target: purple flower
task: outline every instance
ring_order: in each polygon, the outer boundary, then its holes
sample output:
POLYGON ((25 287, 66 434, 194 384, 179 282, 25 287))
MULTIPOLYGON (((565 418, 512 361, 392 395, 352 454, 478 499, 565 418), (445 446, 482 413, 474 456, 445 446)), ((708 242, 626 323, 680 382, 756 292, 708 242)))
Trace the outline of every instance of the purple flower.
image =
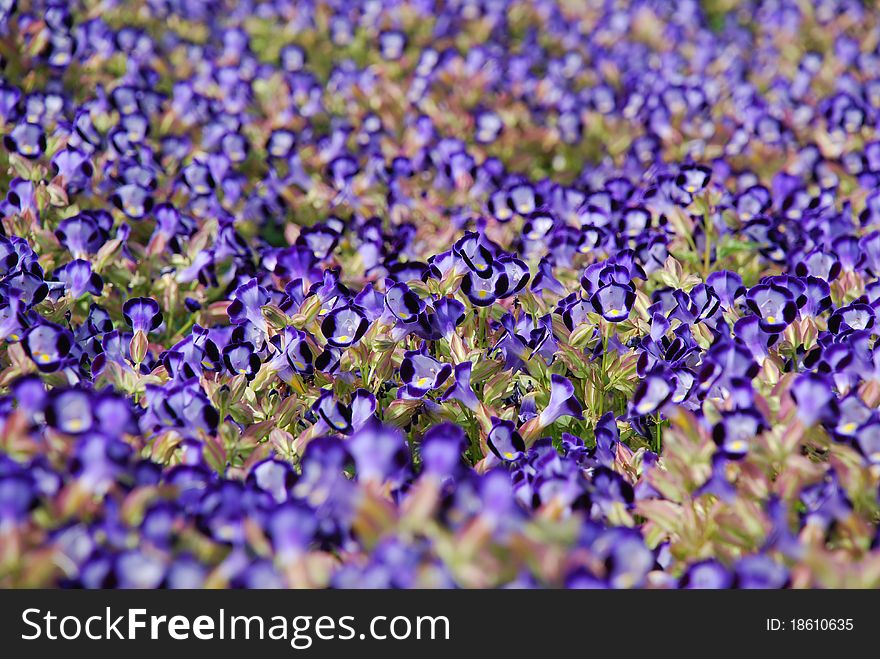
POLYGON ((188 433, 195 431, 202 431, 208 434, 215 434, 219 418, 218 412, 212 405, 196 380, 190 380, 177 384, 170 383, 163 386, 147 385, 146 399, 147 403, 147 411, 141 419, 140 425, 143 431, 149 433, 171 427, 180 429, 188 433))
POLYGON ((783 588, 789 583, 789 571, 785 566, 765 554, 756 554, 758 555, 747 556, 738 561, 734 568, 737 589, 778 589, 783 588))
POLYGON ((103 281, 99 274, 93 272, 91 264, 87 261, 81 259, 77 259, 56 270, 53 277, 63 282, 66 289, 73 298, 78 298, 87 293, 97 296, 101 294, 103 287, 103 281))
POLYGON ((680 587, 686 589, 726 589, 732 587, 734 578, 730 571, 715 559, 709 559, 690 566, 680 581, 680 587))
POLYGON ((72 389, 56 389, 49 392, 47 405, 44 414, 48 425, 68 434, 80 434, 91 431, 95 422, 93 411, 93 398, 87 390, 74 388, 72 389))
POLYGON ((714 291, 718 297, 723 308, 728 310, 733 309, 737 301, 746 295, 746 289, 743 285, 742 279, 740 275, 736 273, 728 271, 715 271, 708 276, 706 282, 714 291))
POLYGON ((294 501, 289 501, 281 504, 267 515, 266 524, 266 531, 274 549, 282 560, 287 561, 298 559, 308 549, 314 538, 318 525, 318 521, 310 508, 302 503, 294 501))
POLYGON ((429 319, 432 329, 435 331, 436 335, 449 340, 459 325, 464 322, 466 316, 465 311, 465 306, 460 302, 454 298, 448 297, 444 297, 432 303, 434 313, 430 315, 429 319))
POLYGON ((548 405, 540 414, 538 418, 541 427, 547 427, 563 416, 569 416, 582 420, 582 406, 574 394, 574 387, 568 379, 555 373, 551 377, 551 386, 550 399, 548 405))
POLYGON ((480 402, 476 396, 471 385, 472 362, 468 361, 455 366, 454 371, 454 382, 442 395, 440 400, 445 401, 451 399, 456 400, 473 412, 476 412, 479 407, 480 402))
POLYGON ((110 195, 109 200, 130 219, 137 220, 144 219, 151 211, 154 205, 154 201, 150 190, 135 183, 127 183, 118 187, 114 193, 110 195))
POLYGON ((785 329, 796 317, 797 309, 791 291, 777 284, 760 284, 751 288, 747 293, 746 300, 749 307, 760 319, 761 329, 768 333, 778 333, 785 329))
POLYGON ((61 221, 55 232, 59 240, 71 253, 76 258, 82 258, 96 252, 107 239, 107 233, 100 219, 84 212, 61 221))
POLYGON ((670 400, 676 389, 676 378, 670 373, 661 367, 657 367, 646 375, 639 383, 633 396, 632 407, 634 413, 641 416, 652 414, 658 410, 670 400))
POLYGON ((503 265, 494 262, 481 272, 469 271, 461 281, 461 290, 473 305, 479 307, 489 307, 506 294, 509 284, 506 272, 503 265))
POLYGON ((409 395, 415 397, 422 397, 429 391, 437 388, 444 383, 452 372, 452 366, 446 363, 442 363, 427 354, 427 349, 425 345, 418 351, 406 351, 399 369, 402 384, 406 385, 406 390, 409 395))
POLYGON ((476 114, 475 121, 475 141, 482 144, 489 144, 495 141, 504 129, 504 124, 502 119, 497 113, 487 110, 482 110, 476 114))
POLYGON ((722 418, 714 425, 712 433, 714 441, 729 459, 739 459, 746 455, 750 446, 750 441, 765 430, 765 423, 763 418, 757 410, 749 409, 738 409, 722 412, 722 418))
POLYGON ((158 303, 152 298, 137 297, 128 299, 123 306, 123 316, 127 324, 131 327, 134 332, 139 332, 148 333, 157 329, 163 323, 163 316, 158 303))
POLYGON ((28 159, 34 160, 42 156, 46 149, 47 144, 45 132, 40 124, 30 123, 18 123, 4 138, 4 143, 7 149, 20 155, 28 159))
POLYGON ((242 325, 248 322, 265 332, 266 328, 266 322, 262 312, 262 307, 268 304, 272 300, 267 290, 259 285, 256 278, 251 278, 245 283, 237 287, 232 295, 233 299, 227 310, 231 322, 238 325, 242 325))
POLYGON ((834 311, 828 320, 828 329, 835 334, 839 334, 843 332, 854 331, 869 330, 873 328, 876 319, 874 310, 870 305, 858 302, 854 302, 844 307, 842 307, 834 311))
POLYGON ((798 375, 791 386, 790 393, 798 408, 798 416, 806 426, 810 426, 818 421, 829 422, 837 418, 839 414, 838 402, 833 390, 832 382, 828 376, 817 373, 808 372, 798 375))
POLYGON ((510 421, 502 420, 492 417, 492 427, 487 438, 487 445, 497 458, 505 462, 515 462, 523 457, 526 447, 523 439, 517 431, 515 425, 510 421))
POLYGON ((273 336, 270 340, 271 347, 276 351, 270 362, 270 367, 277 371, 280 377, 287 381, 295 373, 307 376, 314 372, 313 359, 314 355, 305 333, 292 327, 285 327, 282 332, 273 336))
POLYGON ((255 352, 254 346, 249 342, 237 342, 231 343, 224 347, 222 352, 223 362, 228 372, 234 375, 244 374, 248 381, 252 380, 256 375, 260 368, 261 362, 259 355, 255 352))
POLYGON ((419 315, 425 311, 425 304, 405 283, 398 283, 391 286, 388 290, 385 296, 385 304, 394 317, 403 323, 411 323, 415 322, 419 315))
POLYGON ((42 322, 27 330, 22 339, 22 343, 27 354, 34 362, 39 370, 43 372, 55 372, 66 365, 73 344, 73 340, 69 332, 54 323, 42 322))
POLYGON ((432 426, 423 436, 420 447, 420 455, 425 473, 434 475, 441 479, 458 476, 463 473, 465 466, 463 455, 468 446, 468 441, 464 432, 459 426, 449 423, 443 423, 432 426))
POLYGON ((349 438, 348 445, 355 462, 358 478, 362 480, 382 482, 389 480, 394 484, 400 484, 410 464, 410 453, 408 445, 403 435, 398 429, 382 424, 376 420, 371 420, 349 438))
POLYGON ((359 341, 367 331, 369 324, 363 312, 356 306, 344 306, 333 310, 324 317, 321 326, 321 330, 329 345, 338 348, 346 348, 359 341))
POLYGON ((401 58, 407 45, 407 39, 405 34, 398 30, 387 30, 380 33, 379 38, 379 47, 380 53, 383 59, 393 61, 401 58))
POLYGON ((675 180, 675 184, 684 191, 690 194, 694 194, 703 190, 708 184, 712 174, 711 168, 699 165, 686 165, 681 168, 675 180))
POLYGON ((631 285, 627 285, 615 282, 611 282, 598 289, 591 297, 591 303, 595 311, 601 315, 609 322, 621 322, 628 318, 636 299, 636 295, 631 285))

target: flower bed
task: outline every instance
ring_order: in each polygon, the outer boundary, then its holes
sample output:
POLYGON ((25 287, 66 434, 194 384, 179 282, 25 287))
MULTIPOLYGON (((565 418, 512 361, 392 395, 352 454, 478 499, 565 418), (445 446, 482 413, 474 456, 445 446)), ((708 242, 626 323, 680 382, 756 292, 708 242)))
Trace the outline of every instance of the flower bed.
POLYGON ((879 587, 880 355, 875 326, 880 296, 880 64, 878 12, 852 0, 676 3, 521 0, 434 2, 0 0, 0 217, 0 587, 879 587))

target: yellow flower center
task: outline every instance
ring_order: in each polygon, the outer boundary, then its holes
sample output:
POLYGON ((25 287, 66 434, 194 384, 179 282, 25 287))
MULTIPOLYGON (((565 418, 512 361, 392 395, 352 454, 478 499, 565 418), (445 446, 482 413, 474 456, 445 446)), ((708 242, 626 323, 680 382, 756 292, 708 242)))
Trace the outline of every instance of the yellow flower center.
POLYGON ((741 440, 735 440, 729 444, 729 449, 736 452, 740 451, 745 450, 746 446, 745 441, 741 440))

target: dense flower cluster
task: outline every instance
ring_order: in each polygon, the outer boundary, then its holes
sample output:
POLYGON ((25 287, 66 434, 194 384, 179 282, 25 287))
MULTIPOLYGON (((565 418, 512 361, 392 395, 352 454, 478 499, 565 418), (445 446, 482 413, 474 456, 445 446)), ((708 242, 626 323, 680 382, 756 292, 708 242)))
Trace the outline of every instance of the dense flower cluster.
POLYGON ((880 14, 855 0, 679 1, 541 0, 0 0, 0 550, 0 586, 169 587, 733 587, 880 586, 880 347, 876 325, 880 293, 880 14))

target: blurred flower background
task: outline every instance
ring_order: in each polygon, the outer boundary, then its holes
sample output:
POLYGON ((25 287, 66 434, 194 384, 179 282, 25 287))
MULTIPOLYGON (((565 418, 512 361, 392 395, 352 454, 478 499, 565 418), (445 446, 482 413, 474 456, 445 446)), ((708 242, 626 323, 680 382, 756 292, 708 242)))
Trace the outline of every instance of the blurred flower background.
POLYGON ((682 588, 880 587, 880 349, 876 320, 880 293, 880 10, 856 0, 681 0, 0 0, 0 587, 487 587, 682 588))

